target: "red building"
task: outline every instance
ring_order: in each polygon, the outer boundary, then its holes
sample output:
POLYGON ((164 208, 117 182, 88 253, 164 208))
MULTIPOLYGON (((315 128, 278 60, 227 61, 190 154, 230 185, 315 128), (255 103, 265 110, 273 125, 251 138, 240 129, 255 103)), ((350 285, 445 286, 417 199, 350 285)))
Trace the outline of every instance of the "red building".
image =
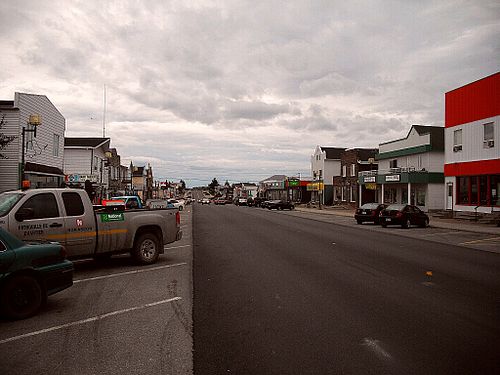
POLYGON ((446 188, 445 199, 446 209, 456 211, 473 211, 488 213, 500 209, 499 191, 500 187, 500 72, 494 74, 451 91, 445 94, 445 164, 444 168, 446 188))

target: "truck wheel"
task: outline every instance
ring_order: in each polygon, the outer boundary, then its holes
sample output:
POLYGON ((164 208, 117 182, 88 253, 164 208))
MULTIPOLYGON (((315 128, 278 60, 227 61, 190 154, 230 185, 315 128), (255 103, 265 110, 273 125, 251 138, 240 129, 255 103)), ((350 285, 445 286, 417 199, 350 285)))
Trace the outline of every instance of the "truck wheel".
POLYGON ((25 319, 37 313, 41 306, 44 300, 44 293, 40 284, 34 277, 26 275, 21 275, 13 277, 6 282, 1 292, 0 298, 3 314, 10 319, 25 319))
POLYGON ((142 234, 136 239, 134 247, 133 255, 137 262, 141 264, 152 264, 156 262, 158 258, 160 250, 159 247, 160 246, 159 241, 155 235, 150 233, 142 234))

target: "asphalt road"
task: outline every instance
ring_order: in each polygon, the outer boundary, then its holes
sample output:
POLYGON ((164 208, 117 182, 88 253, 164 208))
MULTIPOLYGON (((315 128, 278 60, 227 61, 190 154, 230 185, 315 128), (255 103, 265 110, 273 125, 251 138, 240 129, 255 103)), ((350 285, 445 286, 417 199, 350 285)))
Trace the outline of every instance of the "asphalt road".
POLYGON ((500 254, 426 240, 426 229, 412 228, 410 237, 398 235, 398 229, 381 231, 310 220, 286 213, 245 207, 195 205, 193 218, 194 232, 194 367, 196 375, 212 374, 500 374, 500 254))
POLYGON ((79 261, 75 263, 74 285, 68 289, 49 297, 47 305, 34 317, 19 321, 0 320, 0 374, 52 374, 176 374, 192 374, 192 254, 191 215, 189 206, 181 215, 181 225, 183 229, 183 240, 165 246, 165 254, 161 255, 157 263, 150 266, 137 266, 129 256, 114 257, 104 263, 91 260, 79 261))

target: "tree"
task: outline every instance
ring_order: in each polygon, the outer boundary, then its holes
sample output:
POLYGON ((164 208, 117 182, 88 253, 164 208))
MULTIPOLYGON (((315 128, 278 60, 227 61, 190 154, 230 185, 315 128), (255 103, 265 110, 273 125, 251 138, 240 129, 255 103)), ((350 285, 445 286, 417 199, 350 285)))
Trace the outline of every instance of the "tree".
POLYGON ((216 178, 213 178, 212 182, 208 185, 209 189, 209 192, 213 195, 215 192, 216 187, 220 185, 219 184, 216 178))
POLYGON ((180 193, 183 193, 185 190, 186 186, 185 182, 181 179, 179 183, 179 189, 180 193))
MULTIPOLYGON (((0 154, 0 159, 7 159, 8 157, 1 153, 1 151, 5 149, 16 137, 17 136, 8 136, 4 134, 4 133, 0 131, 0 154)), ((1 130, 6 123, 5 118, 5 114, 2 114, 2 116, 0 120, 0 129, 1 130)))

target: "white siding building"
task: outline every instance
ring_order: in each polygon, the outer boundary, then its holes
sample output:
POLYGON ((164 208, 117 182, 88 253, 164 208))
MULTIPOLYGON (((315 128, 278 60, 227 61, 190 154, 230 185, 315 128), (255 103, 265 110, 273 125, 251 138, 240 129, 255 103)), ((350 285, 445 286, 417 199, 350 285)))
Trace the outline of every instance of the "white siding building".
MULTIPOLYGON (((321 204, 331 205, 333 202, 333 182, 334 177, 341 176, 341 155, 345 148, 323 147, 317 146, 311 158, 311 170, 313 181, 319 182, 319 184, 312 183, 311 185, 319 186, 321 193, 321 204)), ((313 191, 312 199, 314 200, 318 199, 317 192, 313 191)))
POLYGON ((378 171, 367 171, 360 173, 359 184, 377 184, 377 197, 378 202, 389 204, 394 203, 404 203, 418 205, 423 211, 436 210, 441 210, 445 207, 442 197, 444 193, 444 128, 440 127, 413 125, 405 138, 379 144, 379 152, 376 157, 378 161, 378 171))
POLYGON ((83 187, 86 180, 91 182, 97 194, 97 199, 105 197, 108 187, 108 178, 109 174, 106 164, 106 154, 109 150, 110 142, 110 138, 65 138, 64 143, 65 154, 64 165, 64 169, 66 184, 73 187, 83 187))
POLYGON ((21 187, 22 171, 24 166, 24 179, 30 181, 31 187, 59 187, 63 181, 64 175, 62 170, 63 166, 64 148, 63 144, 65 128, 65 119, 59 111, 45 95, 36 95, 16 92, 13 101, 4 100, 0 102, 0 118, 4 119, 4 124, 0 132, 7 136, 12 136, 16 138, 1 152, 5 157, 0 165, 0 192, 21 187), (36 129, 36 136, 32 131, 25 132, 25 141, 23 146, 23 127, 27 130, 33 130, 34 126, 29 123, 30 116, 37 115, 41 122, 36 129), (24 155, 25 165, 22 165, 23 151, 24 155))

